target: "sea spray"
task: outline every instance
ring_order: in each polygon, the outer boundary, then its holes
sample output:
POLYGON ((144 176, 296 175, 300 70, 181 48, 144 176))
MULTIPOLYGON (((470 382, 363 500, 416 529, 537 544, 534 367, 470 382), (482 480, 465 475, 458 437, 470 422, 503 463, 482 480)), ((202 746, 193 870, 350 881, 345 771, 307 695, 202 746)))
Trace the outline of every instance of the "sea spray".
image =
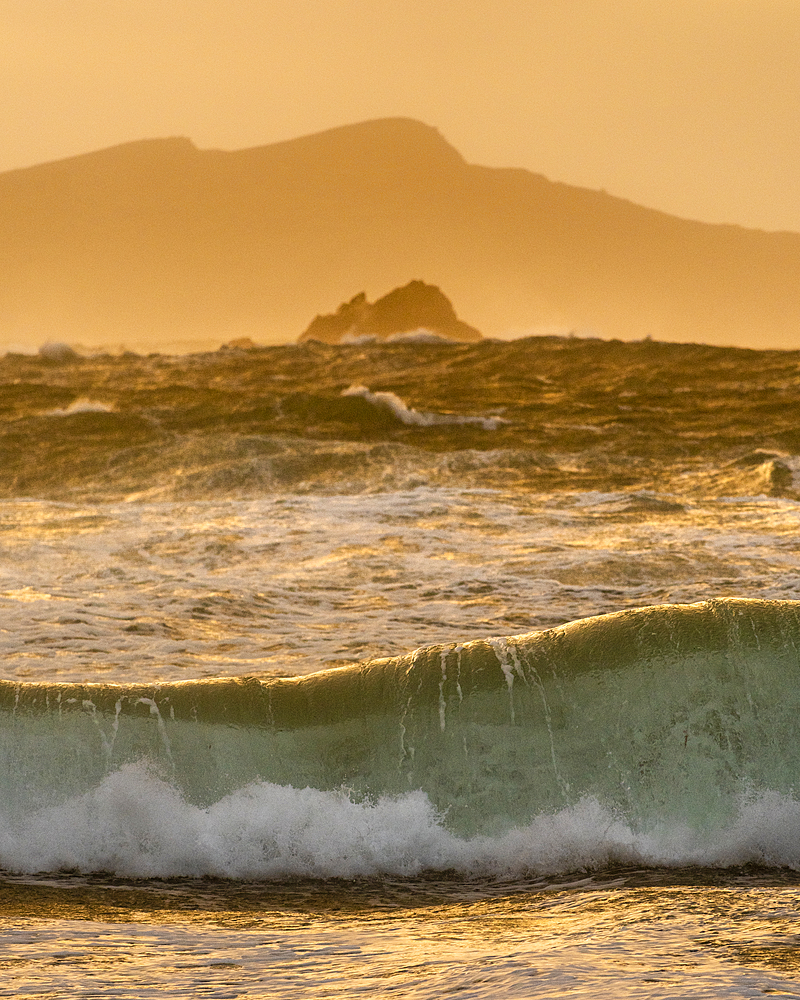
POLYGON ((748 865, 800 869, 800 801, 775 793, 738 796, 732 821, 712 831, 693 829, 678 823, 661 823, 649 830, 636 829, 590 795, 554 813, 544 813, 503 833, 460 836, 450 831, 423 791, 358 801, 345 789, 331 792, 255 781, 204 808, 192 803, 144 763, 126 765, 104 777, 95 788, 56 805, 0 819, 0 866, 10 872, 104 872, 147 878, 210 876, 237 879, 412 877, 426 871, 451 871, 469 878, 508 878, 605 869, 614 866, 683 867, 690 865, 726 867, 748 865))

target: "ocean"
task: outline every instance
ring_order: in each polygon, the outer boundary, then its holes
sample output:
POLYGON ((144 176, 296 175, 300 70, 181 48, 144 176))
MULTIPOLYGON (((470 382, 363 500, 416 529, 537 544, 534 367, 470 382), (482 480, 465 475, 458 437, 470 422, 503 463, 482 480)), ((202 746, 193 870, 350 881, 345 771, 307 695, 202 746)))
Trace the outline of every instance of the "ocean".
POLYGON ((714 997, 800 996, 800 353, 552 336, 456 345, 421 334, 387 342, 288 345, 184 355, 78 354, 58 344, 0 358, 0 601, 0 997, 714 997))

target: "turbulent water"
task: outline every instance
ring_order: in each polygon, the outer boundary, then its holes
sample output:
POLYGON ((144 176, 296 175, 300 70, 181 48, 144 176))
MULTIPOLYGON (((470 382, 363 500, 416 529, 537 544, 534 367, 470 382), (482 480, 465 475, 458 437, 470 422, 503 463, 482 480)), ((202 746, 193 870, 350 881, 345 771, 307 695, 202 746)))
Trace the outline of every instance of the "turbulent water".
POLYGON ((800 894, 800 476, 800 353, 555 338, 457 345, 416 338, 409 343, 289 346, 178 357, 79 357, 60 347, 0 359, 0 546, 0 755, 0 890, 5 977, 0 996, 358 996, 567 996, 710 996, 800 995, 794 921, 800 894))

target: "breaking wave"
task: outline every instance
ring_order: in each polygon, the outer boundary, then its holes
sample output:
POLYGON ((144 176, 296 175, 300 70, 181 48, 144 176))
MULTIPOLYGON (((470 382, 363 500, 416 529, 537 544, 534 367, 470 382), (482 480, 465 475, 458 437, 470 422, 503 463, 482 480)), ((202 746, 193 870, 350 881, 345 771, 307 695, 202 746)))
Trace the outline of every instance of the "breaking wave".
POLYGON ((749 863, 800 867, 800 739, 800 602, 729 600, 690 605, 668 605, 606 615, 527 635, 427 647, 405 655, 295 678, 254 677, 145 685, 1 684, 0 689, 0 790, 0 866, 17 871, 72 869, 146 875, 213 874, 236 877, 346 876, 453 868, 466 873, 556 872, 618 863, 727 865, 749 863))
POLYGON ((487 417, 421 412, 409 407, 400 397, 391 392, 372 392, 364 386, 350 386, 341 394, 346 397, 361 397, 373 406, 388 412, 403 424, 427 427, 446 425, 465 425, 472 424, 480 426, 486 430, 495 430, 506 421, 499 417, 487 417))

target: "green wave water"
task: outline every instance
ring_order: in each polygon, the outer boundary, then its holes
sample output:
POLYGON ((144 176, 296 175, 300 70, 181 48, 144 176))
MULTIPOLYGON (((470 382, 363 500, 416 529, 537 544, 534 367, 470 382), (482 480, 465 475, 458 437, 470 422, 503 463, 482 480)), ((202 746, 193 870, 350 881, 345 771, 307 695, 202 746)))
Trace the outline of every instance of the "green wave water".
POLYGON ((744 798, 771 795, 793 802, 800 769, 800 601, 722 600, 690 605, 668 605, 610 614, 527 635, 426 647, 404 656, 292 678, 237 678, 154 685, 1 684, 0 750, 3 821, 12 828, 28 817, 89 795, 112 776, 137 767, 191 809, 207 810, 247 788, 266 786, 344 796, 355 809, 421 794, 436 814, 436 824, 456 838, 501 837, 541 819, 595 803, 600 811, 591 823, 620 822, 636 834, 685 827, 693 837, 713 836, 736 822, 744 798))

